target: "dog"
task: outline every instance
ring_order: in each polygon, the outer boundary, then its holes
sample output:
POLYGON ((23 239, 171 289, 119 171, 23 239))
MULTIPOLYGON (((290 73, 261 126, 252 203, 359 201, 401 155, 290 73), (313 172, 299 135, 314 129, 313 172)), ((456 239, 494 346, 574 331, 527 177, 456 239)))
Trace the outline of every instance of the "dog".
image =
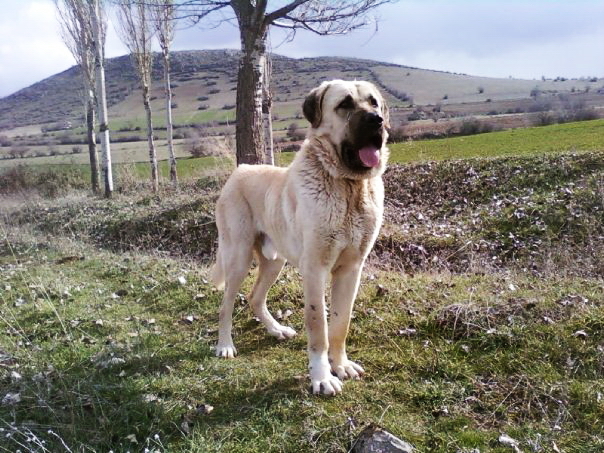
POLYGON ((219 316, 218 342, 215 350, 218 357, 231 358, 237 354, 232 337, 232 312, 237 293, 255 257, 258 267, 258 275, 249 298, 251 309, 270 334, 281 340, 296 336, 296 331, 277 322, 267 309, 266 298, 269 288, 276 280, 286 261, 298 268, 303 282, 305 327, 308 335, 309 370, 312 392, 316 394, 335 395, 342 391, 342 379, 359 379, 364 372, 362 367, 348 358, 345 346, 353 305, 359 286, 362 268, 382 224, 384 191, 381 177, 386 167, 389 153, 386 146, 389 124, 388 108, 378 89, 370 82, 334 80, 322 84, 310 92, 303 104, 303 112, 310 125, 307 137, 292 163, 286 168, 263 165, 240 165, 225 183, 216 205, 216 222, 218 230, 218 250, 211 277, 218 288, 225 288, 219 316), (328 325, 324 290, 331 273, 331 299, 328 325))

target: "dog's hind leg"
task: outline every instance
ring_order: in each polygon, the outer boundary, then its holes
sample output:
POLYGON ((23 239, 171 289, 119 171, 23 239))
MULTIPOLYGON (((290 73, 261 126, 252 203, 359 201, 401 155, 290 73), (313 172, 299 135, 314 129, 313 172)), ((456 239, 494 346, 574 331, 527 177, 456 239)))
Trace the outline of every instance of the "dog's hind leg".
POLYGON ((225 273, 225 286, 221 309, 219 315, 219 323, 218 342, 216 348, 216 357, 232 358, 237 354, 232 338, 232 315, 236 296, 239 289, 248 272, 252 259, 252 246, 244 243, 240 244, 229 244, 229 246, 222 250, 222 256, 225 273))
POLYGON ((267 308, 266 301, 268 290, 276 280, 285 263, 284 259, 277 257, 274 259, 269 259, 264 256, 264 245, 258 243, 255 248, 258 262, 258 276, 249 299, 253 312, 265 326, 269 334, 280 340, 284 340, 292 337, 296 335, 295 329, 282 325, 276 321, 267 308))

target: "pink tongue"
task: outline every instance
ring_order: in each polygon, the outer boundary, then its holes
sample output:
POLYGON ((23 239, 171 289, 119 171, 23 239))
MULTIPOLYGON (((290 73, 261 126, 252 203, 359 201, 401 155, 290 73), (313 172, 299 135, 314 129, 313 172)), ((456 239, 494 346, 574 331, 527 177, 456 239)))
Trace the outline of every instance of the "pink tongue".
POLYGON ((371 168, 371 167, 375 167, 379 165, 380 159, 379 151, 376 147, 372 146, 368 146, 359 150, 359 157, 362 162, 364 166, 371 168))

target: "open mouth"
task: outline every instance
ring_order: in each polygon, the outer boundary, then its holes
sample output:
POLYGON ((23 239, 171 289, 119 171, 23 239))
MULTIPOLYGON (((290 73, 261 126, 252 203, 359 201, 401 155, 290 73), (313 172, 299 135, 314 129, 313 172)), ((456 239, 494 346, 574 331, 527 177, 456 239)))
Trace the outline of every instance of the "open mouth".
POLYGON ((382 138, 381 134, 376 134, 368 140, 366 140, 360 144, 356 144, 346 141, 342 143, 342 158, 347 167, 355 171, 365 171, 376 167, 380 165, 382 141, 382 138))

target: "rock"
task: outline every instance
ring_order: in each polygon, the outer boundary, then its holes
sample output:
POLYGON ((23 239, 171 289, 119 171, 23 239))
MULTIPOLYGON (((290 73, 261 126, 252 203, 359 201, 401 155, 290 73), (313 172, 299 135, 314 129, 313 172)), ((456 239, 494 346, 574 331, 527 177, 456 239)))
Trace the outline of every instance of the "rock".
POLYGON ((411 453, 414 451, 412 446, 406 442, 400 439, 376 425, 370 423, 359 435, 355 441, 351 453, 411 453))

